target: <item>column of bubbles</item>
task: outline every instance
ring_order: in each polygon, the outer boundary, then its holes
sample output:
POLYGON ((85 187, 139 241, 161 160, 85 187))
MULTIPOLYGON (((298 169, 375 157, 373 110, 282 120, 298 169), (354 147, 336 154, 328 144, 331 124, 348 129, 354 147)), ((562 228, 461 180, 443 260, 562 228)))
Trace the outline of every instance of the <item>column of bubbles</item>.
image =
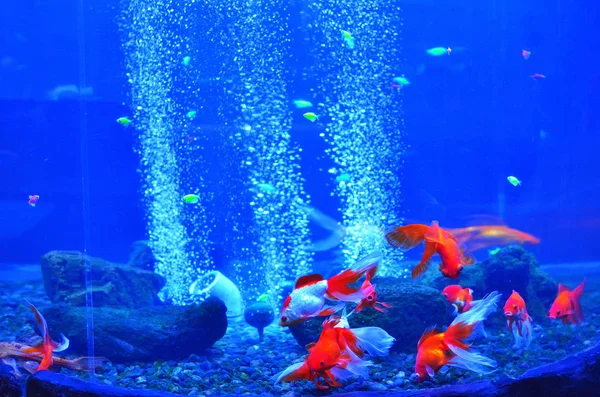
POLYGON ((290 134, 291 124, 291 110, 286 96, 285 55, 289 50, 287 19, 287 2, 280 0, 259 0, 251 2, 244 0, 234 0, 215 5, 231 22, 228 39, 232 54, 231 61, 232 67, 239 78, 239 84, 231 90, 238 107, 234 137, 238 150, 244 154, 241 166, 247 169, 249 181, 247 198, 254 214, 254 248, 258 255, 250 269, 237 269, 248 273, 243 277, 261 284, 262 293, 268 293, 272 300, 281 296, 283 286, 299 276, 310 272, 311 254, 303 250, 309 240, 308 220, 305 211, 300 207, 308 202, 299 165, 301 149, 292 142, 290 134))
POLYGON ((138 135, 138 145, 137 150, 141 160, 140 172, 144 181, 143 196, 147 210, 150 246, 157 261, 155 271, 165 277, 166 285, 160 293, 161 299, 177 304, 185 304, 201 298, 190 294, 190 287, 210 266, 206 244, 209 228, 202 203, 206 200, 199 168, 200 154, 192 158, 183 146, 188 132, 190 99, 197 96, 193 89, 195 78, 185 77, 192 59, 198 55, 184 39, 186 30, 192 27, 187 20, 190 16, 189 2, 177 1, 134 0, 130 2, 125 17, 126 40, 125 44, 134 111, 133 122, 138 135), (182 196, 196 194, 199 198, 192 206, 183 201, 182 196))
POLYGON ((318 86, 316 96, 323 98, 318 108, 319 119, 326 127, 321 135, 330 146, 328 153, 336 165, 328 171, 336 185, 334 194, 338 195, 342 204, 343 224, 347 233, 342 243, 348 265, 377 248, 387 252, 380 274, 399 276, 407 271, 401 267, 402 252, 388 248, 383 232, 388 226, 399 224, 402 220, 399 212, 400 198, 400 180, 403 162, 401 99, 399 91, 402 87, 392 84, 394 77, 401 74, 399 57, 401 21, 399 8, 385 0, 318 0, 310 3, 309 10, 313 24, 313 54, 316 64, 313 70, 318 86))

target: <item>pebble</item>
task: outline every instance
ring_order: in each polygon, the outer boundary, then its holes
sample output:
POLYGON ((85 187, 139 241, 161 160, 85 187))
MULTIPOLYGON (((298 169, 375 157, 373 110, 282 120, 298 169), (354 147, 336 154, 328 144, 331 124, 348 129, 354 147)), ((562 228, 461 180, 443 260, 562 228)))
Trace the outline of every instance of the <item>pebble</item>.
POLYGON ((363 385, 364 388, 365 386, 368 390, 373 391, 386 391, 389 389, 384 385, 379 383, 373 382, 365 382, 363 385))

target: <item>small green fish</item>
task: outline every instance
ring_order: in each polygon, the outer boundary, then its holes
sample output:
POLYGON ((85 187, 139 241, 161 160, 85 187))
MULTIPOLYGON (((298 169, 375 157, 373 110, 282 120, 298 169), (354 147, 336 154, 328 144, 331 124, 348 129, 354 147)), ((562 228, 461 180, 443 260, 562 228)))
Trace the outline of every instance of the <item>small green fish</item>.
POLYGON ((196 115, 197 115, 197 111, 193 110, 189 111, 186 115, 186 117, 190 119, 191 120, 195 119, 196 115))
POLYGON ((188 66, 190 65, 191 61, 191 57, 189 56, 184 56, 182 60, 182 64, 187 67, 188 66))
POLYGON ((513 186, 520 186, 522 182, 516 177, 514 176, 508 176, 507 179, 513 186))
POLYGON ((401 85, 409 85, 410 83, 404 76, 398 76, 400 77, 395 77, 394 76, 393 81, 401 85))
POLYGON ((269 295, 265 293, 264 293, 260 295, 257 299, 258 302, 265 302, 269 299, 269 295))
POLYGON ((116 120, 119 124, 120 124, 126 127, 130 125, 132 122, 129 118, 125 117, 121 117, 116 120))
POLYGON ((184 195, 183 198, 182 198, 185 203, 191 204, 195 204, 199 202, 199 196, 195 194, 186 194, 188 195, 184 195))
POLYGON ((268 183, 261 183, 256 186, 261 190, 268 193, 272 192, 276 190, 274 186, 268 183))
POLYGON ((352 35, 350 32, 343 30, 341 30, 343 40, 345 41, 348 48, 353 49, 355 45, 353 36, 352 35))
POLYGON ((489 255, 496 255, 500 250, 500 248, 494 248, 496 249, 489 250, 489 255))
POLYGON ((448 47, 449 48, 440 47, 437 47, 433 48, 426 50, 427 53, 432 56, 439 56, 448 55, 450 54, 452 50, 448 47))
POLYGON ((349 181, 352 177, 352 175, 347 173, 343 173, 335 178, 335 181, 338 183, 345 182, 349 181))
POLYGON ((313 105, 310 101, 302 100, 294 100, 293 102, 296 107, 299 108, 308 108, 313 106, 313 105))
POLYGON ((314 122, 318 120, 318 115, 312 112, 308 112, 303 114, 303 116, 307 119, 312 122, 314 122))

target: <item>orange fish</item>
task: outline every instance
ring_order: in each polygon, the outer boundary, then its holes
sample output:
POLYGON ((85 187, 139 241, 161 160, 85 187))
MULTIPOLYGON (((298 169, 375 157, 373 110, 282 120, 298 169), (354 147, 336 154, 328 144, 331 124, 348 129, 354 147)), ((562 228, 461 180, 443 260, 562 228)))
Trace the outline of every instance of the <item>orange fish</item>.
POLYGON ((560 319, 564 325, 570 322, 574 324, 578 324, 584 320, 581 306, 579 302, 583 292, 585 280, 572 291, 567 287, 561 284, 558 285, 558 295, 550 308, 548 316, 551 320, 560 319))
POLYGON ((459 245, 465 247, 466 252, 474 252, 478 250, 493 246, 513 244, 525 244, 523 243, 539 244, 541 240, 531 235, 523 232, 503 225, 488 225, 484 226, 473 226, 457 229, 449 229, 448 231, 456 237, 459 245))
POLYGON ((382 302, 377 301, 377 295, 375 287, 371 282, 371 280, 374 276, 377 270, 377 267, 366 272, 366 278, 361 288, 364 292, 366 296, 359 303, 353 312, 358 313, 364 309, 369 307, 381 312, 386 312, 388 308, 392 308, 388 303, 382 302))
POLYGON ((385 235, 388 242, 394 247, 406 250, 417 246, 423 241, 425 241, 425 247, 423 255, 420 262, 412 271, 412 279, 416 278, 427 270, 430 264, 431 257, 436 253, 441 257, 440 272, 445 276, 453 279, 457 277, 462 270, 464 265, 470 265, 476 262, 473 257, 464 253, 459 247, 456 239, 451 233, 439 227, 438 221, 433 221, 430 227, 422 224, 414 224, 396 228, 385 235))
POLYGON ((496 366, 495 361, 478 353, 471 351, 471 346, 464 341, 472 334, 479 324, 486 319, 488 315, 495 311, 501 295, 496 291, 489 294, 481 300, 477 306, 468 311, 458 315, 445 332, 435 328, 428 328, 419 340, 415 368, 415 376, 418 382, 422 382, 440 372, 445 372, 448 366, 455 366, 482 374, 493 372, 496 366))
POLYGON ((528 60, 531 54, 531 52, 526 50, 522 50, 521 54, 524 59, 527 60, 528 60))
POLYGON ((507 319, 507 328, 512 331, 515 341, 515 347, 528 347, 533 337, 532 328, 532 320, 527 311, 525 301, 517 292, 513 290, 511 295, 506 302, 504 308, 504 312, 507 319))
POLYGON ((467 311, 471 308, 472 296, 473 290, 469 288, 463 288, 459 285, 449 285, 442 290, 442 295, 455 309, 454 314, 462 313, 467 311))
POLYGON ((324 321, 322 333, 316 343, 311 343, 306 346, 309 353, 303 362, 294 364, 273 377, 276 383, 281 382, 290 382, 304 379, 312 381, 319 389, 327 389, 331 386, 341 386, 338 380, 344 380, 356 375, 367 378, 369 373, 368 368, 373 363, 362 359, 365 355, 374 356, 383 356, 387 355, 395 339, 382 329, 377 327, 366 327, 350 330, 346 315, 340 317, 334 316, 324 321), (323 379, 327 385, 322 385, 318 379, 323 379))
POLYGON ((53 362, 52 352, 60 352, 66 350, 69 345, 69 341, 65 336, 61 334, 62 340, 60 344, 54 341, 50 336, 47 324, 45 319, 33 304, 27 302, 29 306, 28 307, 34 314, 38 328, 43 339, 38 345, 28 348, 22 350, 23 353, 30 354, 37 354, 43 357, 37 370, 47 370, 52 366, 53 362))
POLYGON ((326 280, 319 274, 312 274, 300 277, 296 282, 294 290, 285 300, 279 318, 279 326, 290 326, 299 324, 311 318, 319 316, 328 316, 340 310, 345 306, 345 302, 359 302, 375 291, 369 283, 358 288, 349 286, 356 282, 368 271, 376 269, 382 257, 381 252, 374 252, 357 263, 352 269, 348 269, 326 280))

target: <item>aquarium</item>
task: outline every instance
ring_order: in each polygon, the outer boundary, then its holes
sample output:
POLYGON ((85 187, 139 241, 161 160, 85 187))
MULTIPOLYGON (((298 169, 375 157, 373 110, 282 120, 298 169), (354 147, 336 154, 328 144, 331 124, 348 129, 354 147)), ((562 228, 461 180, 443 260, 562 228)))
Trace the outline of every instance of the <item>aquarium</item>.
POLYGON ((600 144, 600 56, 596 53, 600 5, 590 1, 356 0, 34 0, 4 3, 0 25, 0 396, 368 396, 385 395, 458 396, 597 395, 600 381, 600 181, 598 159, 600 144))

